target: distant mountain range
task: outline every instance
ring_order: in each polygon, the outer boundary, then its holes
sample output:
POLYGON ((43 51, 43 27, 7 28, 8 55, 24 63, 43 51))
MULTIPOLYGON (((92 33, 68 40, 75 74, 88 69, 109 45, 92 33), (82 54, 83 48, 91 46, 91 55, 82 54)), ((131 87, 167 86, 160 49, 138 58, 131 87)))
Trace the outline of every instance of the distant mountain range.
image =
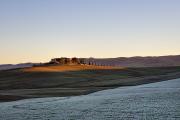
POLYGON ((6 64, 0 65, 0 70, 6 70, 15 69, 22 68, 31 67, 36 64, 32 63, 23 63, 21 64, 14 64, 16 65, 10 64, 6 64))
POLYGON ((143 57, 138 56, 134 57, 126 57, 110 58, 105 58, 101 59, 93 58, 88 58, 87 61, 93 61, 95 64, 100 65, 118 66, 127 67, 158 67, 175 66, 180 66, 180 55, 175 55, 173 56, 159 56, 153 57, 155 56, 143 57))

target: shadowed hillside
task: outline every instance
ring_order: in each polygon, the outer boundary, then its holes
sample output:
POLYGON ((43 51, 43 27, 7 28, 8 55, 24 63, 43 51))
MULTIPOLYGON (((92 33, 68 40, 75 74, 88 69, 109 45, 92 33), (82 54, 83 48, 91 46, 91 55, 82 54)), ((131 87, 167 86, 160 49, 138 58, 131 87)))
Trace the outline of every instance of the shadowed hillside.
POLYGON ((22 68, 33 67, 31 66, 35 65, 35 63, 25 63, 21 64, 12 65, 14 64, 8 64, 0 65, 0 70, 8 70, 13 69, 22 68))
POLYGON ((137 85, 171 79, 180 77, 180 67, 166 67, 160 68, 162 67, 150 68, 121 68, 104 66, 80 65, 58 65, 52 66, 44 66, 28 68, 14 70, 0 71, 0 100, 5 101, 10 100, 14 100, 28 98, 58 96, 70 96, 86 94, 97 91, 116 87, 137 85))
POLYGON ((86 59, 87 62, 91 61, 95 64, 100 65, 119 66, 124 67, 159 67, 176 66, 180 66, 180 55, 175 55, 177 56, 162 56, 152 57, 154 56, 146 57, 139 57, 141 56, 133 57, 126 57, 112 58, 100 59, 94 58, 86 59))

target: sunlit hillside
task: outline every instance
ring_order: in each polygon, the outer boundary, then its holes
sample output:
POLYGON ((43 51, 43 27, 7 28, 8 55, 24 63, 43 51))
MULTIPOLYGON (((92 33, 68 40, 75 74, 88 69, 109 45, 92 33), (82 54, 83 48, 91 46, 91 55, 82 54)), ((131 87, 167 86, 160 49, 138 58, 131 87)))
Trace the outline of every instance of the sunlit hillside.
POLYGON ((28 72, 59 72, 72 71, 87 70, 98 70, 105 69, 103 70, 108 69, 123 69, 123 67, 118 67, 106 66, 102 66, 86 65, 54 65, 52 66, 42 66, 27 68, 22 69, 23 71, 28 72))

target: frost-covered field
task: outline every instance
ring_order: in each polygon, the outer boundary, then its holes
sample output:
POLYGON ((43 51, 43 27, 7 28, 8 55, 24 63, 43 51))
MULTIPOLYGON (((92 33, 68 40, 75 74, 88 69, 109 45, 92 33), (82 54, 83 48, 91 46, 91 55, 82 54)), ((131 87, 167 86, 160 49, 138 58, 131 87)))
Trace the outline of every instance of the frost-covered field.
POLYGON ((180 120, 180 79, 173 80, 150 84, 131 87, 126 87, 109 90, 106 90, 87 95, 74 97, 47 98, 35 99, 24 100, 12 102, 0 103, 0 120, 117 120, 121 119, 134 120, 134 119, 141 120, 153 120, 157 119, 164 120, 180 120))

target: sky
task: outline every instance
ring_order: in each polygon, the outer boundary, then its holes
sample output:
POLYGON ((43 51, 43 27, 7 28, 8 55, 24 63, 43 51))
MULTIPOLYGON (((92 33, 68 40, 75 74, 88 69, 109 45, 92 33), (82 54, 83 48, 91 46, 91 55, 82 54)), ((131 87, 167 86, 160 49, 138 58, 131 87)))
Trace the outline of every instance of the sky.
POLYGON ((27 62, 45 62, 52 58, 64 56, 65 57, 91 57, 104 58, 138 56, 151 56, 174 55, 180 54, 180 0, 0 0, 0 64, 14 63, 12 64, 27 62))

